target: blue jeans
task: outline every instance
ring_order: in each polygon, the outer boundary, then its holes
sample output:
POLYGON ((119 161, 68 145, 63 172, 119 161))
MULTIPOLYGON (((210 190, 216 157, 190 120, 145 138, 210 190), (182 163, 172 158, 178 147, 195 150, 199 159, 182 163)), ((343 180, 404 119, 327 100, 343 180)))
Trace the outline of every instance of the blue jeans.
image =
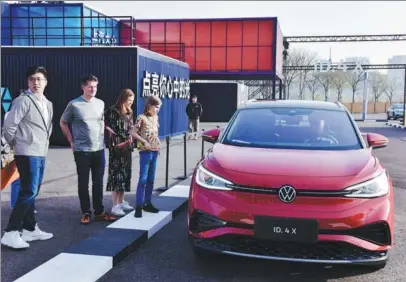
POLYGON ((139 180, 136 193, 136 207, 141 207, 145 204, 151 201, 154 184, 156 167, 157 162, 158 152, 156 151, 139 151, 140 159, 140 167, 139 180))
POLYGON ((20 231, 24 229, 31 231, 35 230, 36 220, 35 221, 34 204, 35 198, 39 192, 43 177, 45 168, 45 157, 27 156, 15 156, 16 165, 20 176, 20 190, 14 207, 10 216, 6 232, 13 231, 20 231))
MULTIPOLYGON (((20 190, 20 180, 19 178, 12 182, 11 187, 11 195, 10 204, 10 208, 14 208, 15 205, 17 201, 20 190)), ((34 204, 34 210, 36 209, 35 206, 35 201, 34 204)))

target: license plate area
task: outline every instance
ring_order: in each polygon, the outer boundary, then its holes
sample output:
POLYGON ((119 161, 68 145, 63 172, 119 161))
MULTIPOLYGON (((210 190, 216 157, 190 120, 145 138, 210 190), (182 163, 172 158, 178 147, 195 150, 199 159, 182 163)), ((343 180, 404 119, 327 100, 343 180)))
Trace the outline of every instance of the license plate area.
POLYGON ((264 239, 276 241, 286 241, 290 242, 311 243, 316 243, 318 238, 318 232, 319 230, 318 221, 314 219, 281 218, 279 217, 257 216, 256 215, 254 223, 254 237, 261 239, 264 239))

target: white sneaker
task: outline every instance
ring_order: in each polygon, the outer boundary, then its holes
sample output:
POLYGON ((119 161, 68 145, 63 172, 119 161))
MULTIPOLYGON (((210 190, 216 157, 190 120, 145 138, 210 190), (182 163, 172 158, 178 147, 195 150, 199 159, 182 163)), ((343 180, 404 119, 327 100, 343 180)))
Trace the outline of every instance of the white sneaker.
POLYGON ((23 229, 22 236, 21 236, 24 241, 28 242, 40 240, 48 240, 54 237, 53 236, 53 235, 54 234, 45 232, 39 229, 38 224, 37 224, 34 231, 30 231, 23 229))
POLYGON ((121 209, 121 205, 116 205, 114 206, 113 207, 111 213, 116 216, 124 216, 126 215, 122 208, 121 209))
POLYGON ((22 239, 19 231, 11 231, 9 232, 5 232, 2 238, 1 239, 1 244, 2 244, 11 248, 18 249, 28 248, 30 246, 27 242, 22 239))
POLYGON ((131 206, 129 204, 127 201, 123 201, 120 205, 123 210, 126 211, 131 211, 135 209, 131 206))

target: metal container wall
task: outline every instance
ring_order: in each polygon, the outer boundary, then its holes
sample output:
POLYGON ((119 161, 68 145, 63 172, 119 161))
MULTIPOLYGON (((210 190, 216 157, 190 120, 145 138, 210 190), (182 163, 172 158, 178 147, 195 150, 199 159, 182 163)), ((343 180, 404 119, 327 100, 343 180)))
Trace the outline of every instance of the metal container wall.
MULTIPOLYGON (((45 91, 48 99, 53 103, 54 111, 54 129, 51 138, 51 145, 68 145, 59 127, 59 120, 68 102, 82 94, 80 80, 83 75, 92 74, 99 78, 97 97, 105 102, 106 108, 114 104, 121 90, 125 88, 131 88, 137 96, 134 104, 135 114, 143 105, 143 100, 140 96, 138 84, 143 81, 137 74, 137 56, 139 49, 142 54, 140 66, 144 64, 145 57, 153 58, 155 64, 149 63, 139 70, 158 71, 154 65, 159 65, 168 75, 188 78, 189 72, 186 64, 179 62, 177 70, 177 61, 137 47, 67 47, 63 48, 53 47, 40 48, 30 47, 3 47, 1 57, 1 87, 9 88, 14 98, 19 90, 27 88, 27 80, 25 76, 26 69, 31 65, 42 65, 48 70, 48 84, 45 91)), ((168 102, 164 100, 163 111, 160 115, 161 122, 160 135, 173 133, 172 129, 180 131, 186 130, 186 119, 185 115, 186 99, 174 99, 168 102), (165 113, 165 108, 171 110, 165 113), (176 115, 181 116, 176 119, 176 115)))
MULTIPOLYGON (((185 60, 189 65, 193 77, 198 74, 206 75, 265 74, 269 75, 275 72, 275 58, 276 50, 275 46, 277 29, 277 18, 237 18, 235 19, 200 19, 168 20, 134 20, 133 25, 134 29, 133 34, 136 39, 136 43, 152 50, 160 53, 164 51, 159 44, 180 44, 184 45, 185 51, 185 60)), ((131 33, 130 22, 123 21, 120 35, 122 44, 126 44, 125 38, 129 38, 131 33)), ((165 51, 168 56, 177 55, 169 53, 174 51, 165 51)))
POLYGON ((200 121, 203 122, 228 122, 236 110, 239 100, 238 96, 239 94, 238 83, 234 82, 196 82, 191 84, 191 95, 198 95, 198 102, 200 102, 203 108, 203 114, 200 121))
MULTIPOLYGON (((179 80, 189 81, 189 68, 187 64, 155 53, 141 48, 138 48, 138 79, 137 94, 138 100, 137 107, 138 113, 142 113, 146 97, 143 97, 142 88, 146 72, 147 71, 151 76, 150 84, 153 85, 152 74, 156 73, 159 77, 162 75, 167 78, 171 78, 172 81, 176 79, 179 80)), ((170 99, 167 94, 163 97, 160 97, 162 101, 162 106, 159 115, 160 128, 159 131, 160 136, 169 136, 181 133, 187 130, 187 116, 185 111, 189 98, 188 94, 184 97, 175 97, 175 94, 170 99)), ((160 80, 156 80, 157 84, 161 85, 160 80)))

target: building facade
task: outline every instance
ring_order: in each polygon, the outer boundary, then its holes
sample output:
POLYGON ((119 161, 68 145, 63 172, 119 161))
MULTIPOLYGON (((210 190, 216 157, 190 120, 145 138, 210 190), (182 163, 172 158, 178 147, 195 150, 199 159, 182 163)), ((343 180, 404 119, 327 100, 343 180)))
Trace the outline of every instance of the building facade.
POLYGON ((282 67, 283 37, 277 17, 250 18, 198 19, 179 19, 137 20, 130 16, 108 16, 83 5, 75 3, 63 3, 53 2, 8 4, 2 2, 2 46, 91 46, 104 45, 139 46, 150 50, 187 63, 190 67, 191 79, 208 80, 269 80, 281 82, 282 77, 282 67))
POLYGON ((9 4, 2 2, 1 37, 1 42, 2 46, 84 46, 107 45, 120 45, 120 21, 84 6, 83 4, 63 3, 59 4, 41 3, 17 4, 9 4))

